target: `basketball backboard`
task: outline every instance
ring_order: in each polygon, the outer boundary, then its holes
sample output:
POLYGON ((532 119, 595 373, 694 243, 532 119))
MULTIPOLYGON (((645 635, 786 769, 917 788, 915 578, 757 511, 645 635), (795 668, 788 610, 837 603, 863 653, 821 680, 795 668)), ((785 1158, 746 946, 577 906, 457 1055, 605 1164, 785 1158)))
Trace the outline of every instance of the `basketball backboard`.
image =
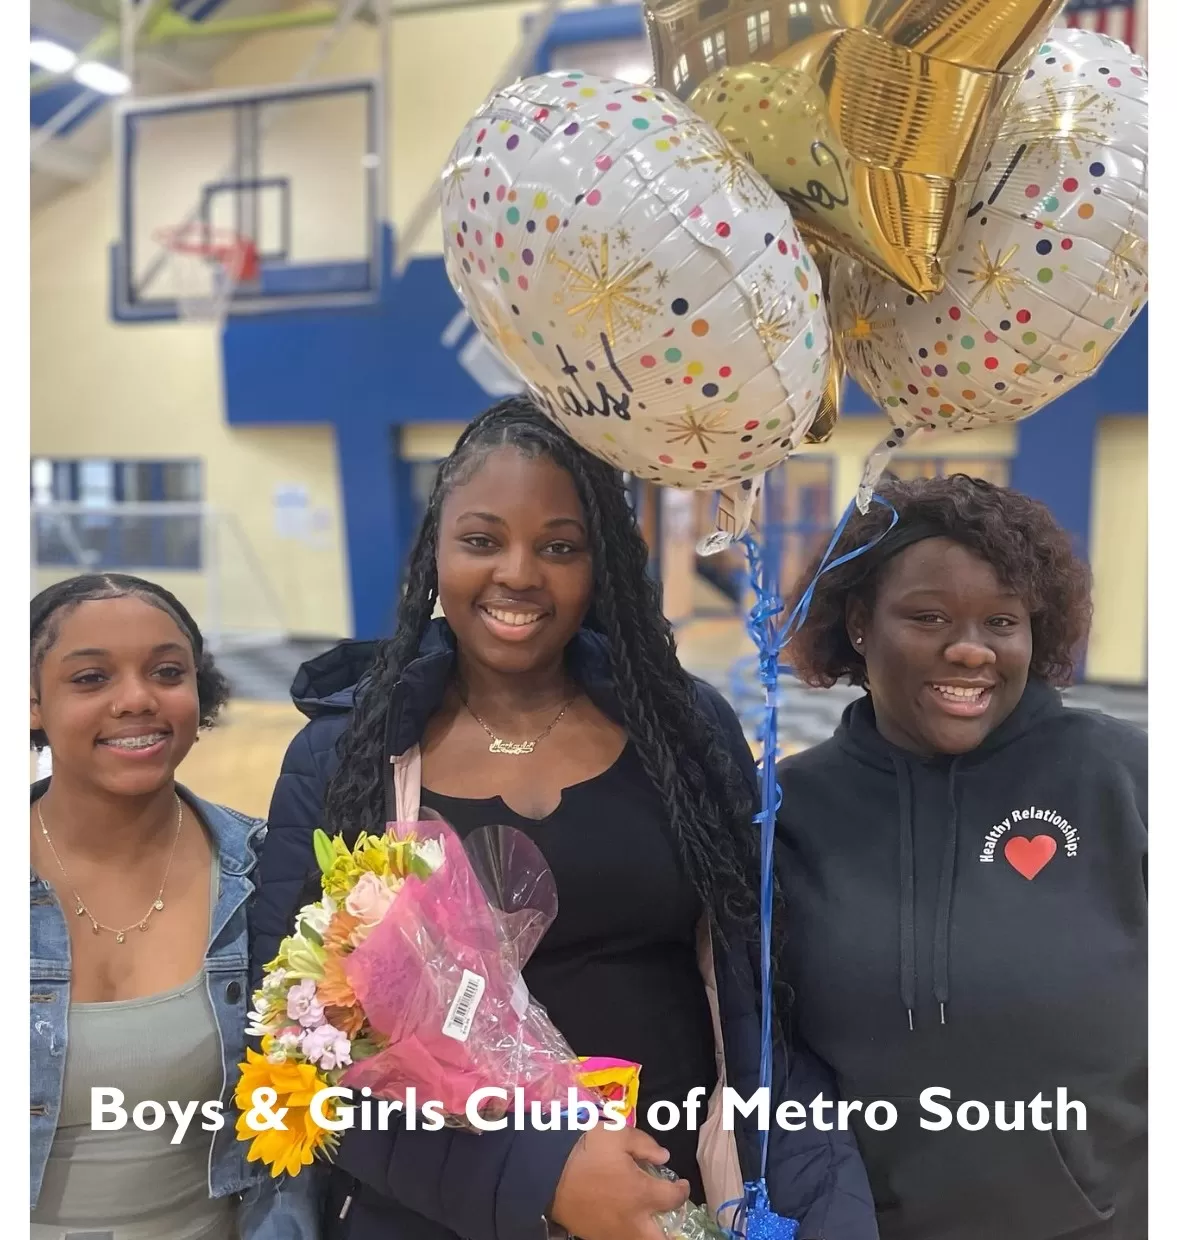
POLYGON ((120 235, 112 254, 112 316, 123 323, 200 316, 198 308, 220 300, 228 314, 360 305, 378 300, 385 260, 381 243, 381 122, 377 82, 368 78, 290 87, 215 92, 125 103, 119 110, 120 235))

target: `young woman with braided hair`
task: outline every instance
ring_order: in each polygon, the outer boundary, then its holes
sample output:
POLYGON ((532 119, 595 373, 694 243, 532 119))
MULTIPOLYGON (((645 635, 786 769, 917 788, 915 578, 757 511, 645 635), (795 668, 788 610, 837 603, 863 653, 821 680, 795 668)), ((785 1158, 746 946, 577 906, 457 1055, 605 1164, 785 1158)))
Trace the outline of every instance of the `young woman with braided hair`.
MULTIPOLYGON (((651 1102, 714 1096, 722 1083, 749 1097, 757 1086, 760 1041, 754 764, 734 714, 715 691, 682 670, 619 472, 583 451, 527 400, 511 398, 474 420, 441 467, 409 566, 395 634, 384 643, 347 643, 301 669, 294 698, 311 721, 291 745, 273 799, 253 921, 255 971, 275 955, 313 872, 312 831, 321 823, 350 837, 430 808, 463 836, 489 823, 518 827, 540 845, 557 883, 559 915, 524 972, 527 985, 578 1054, 629 1058, 643 1065, 637 1130, 460 1132, 348 1131, 326 1180, 324 1235, 359 1240, 395 1235, 400 1240, 538 1240, 563 1230, 584 1240, 658 1240, 654 1215, 692 1196, 716 1209, 759 1175, 758 1135, 751 1118, 724 1132, 717 1108, 697 1133, 684 1126, 652 1138, 643 1121, 651 1102), (681 1182, 655 1180, 636 1169, 635 1158, 669 1164, 681 1182)), ((802 1239, 872 1240, 876 1233, 864 1170, 846 1133, 772 1131, 768 1177, 775 1208, 800 1220, 802 1239)), ((773 1103, 832 1095, 824 1067, 796 1048, 781 1054, 773 1103)))

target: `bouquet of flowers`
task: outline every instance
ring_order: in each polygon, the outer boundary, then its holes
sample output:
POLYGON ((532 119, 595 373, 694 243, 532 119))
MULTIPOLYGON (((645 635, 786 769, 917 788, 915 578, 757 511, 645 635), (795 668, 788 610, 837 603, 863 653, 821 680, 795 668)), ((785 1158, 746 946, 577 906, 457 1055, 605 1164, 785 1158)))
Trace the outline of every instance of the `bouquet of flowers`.
MULTIPOLYGON (((578 1059, 523 982, 522 969, 556 915, 555 882, 538 848, 520 831, 487 827, 462 842, 442 821, 425 822, 391 825, 383 836, 362 835, 354 846, 317 830, 314 850, 322 875, 322 897, 299 910, 293 935, 284 940, 255 995, 248 1034, 261 1038, 261 1053, 249 1049, 236 1090, 238 1138, 251 1143, 248 1158, 270 1166, 273 1175, 296 1175, 318 1156, 332 1156, 339 1136, 315 1121, 310 1103, 328 1086, 370 1090, 373 1097, 406 1105, 420 1097, 439 1107, 445 1124, 479 1129, 476 1121, 539 1105, 566 1113, 591 1106, 634 1123, 640 1066, 620 1059, 578 1059), (274 1105, 285 1107, 284 1129, 256 1131, 247 1120, 257 1088, 273 1090, 274 1105), (471 1101, 480 1090, 492 1091, 485 1100, 471 1101)), ((715 1240, 725 1234, 702 1209, 690 1203, 658 1220, 666 1237, 715 1240)), ((319 1111, 329 1122, 339 1118, 339 1101, 329 1098, 319 1111)), ((642 1167, 651 1174, 668 1175, 662 1168, 642 1167)))

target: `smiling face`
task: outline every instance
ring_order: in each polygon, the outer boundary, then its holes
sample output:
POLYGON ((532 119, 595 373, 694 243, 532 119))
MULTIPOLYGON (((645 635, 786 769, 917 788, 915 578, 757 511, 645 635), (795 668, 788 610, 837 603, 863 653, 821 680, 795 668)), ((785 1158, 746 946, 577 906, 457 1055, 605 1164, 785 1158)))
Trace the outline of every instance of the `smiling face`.
POLYGON ((45 732, 54 758, 54 773, 115 795, 140 796, 156 792, 168 782, 196 739, 200 714, 193 652, 187 636, 169 614, 136 596, 85 601, 66 613, 56 624, 56 636, 34 674, 29 728, 45 732))
POLYGON ((963 546, 944 538, 931 538, 906 548, 884 567, 870 614, 858 601, 851 606, 847 624, 851 641, 863 656, 879 731, 893 744, 920 754, 960 754, 975 748, 1014 710, 1026 686, 1032 653, 1031 618, 1024 601, 1001 582, 992 566, 963 546))
POLYGON ((548 668, 563 658, 563 651, 582 623, 592 600, 593 567, 584 512, 572 477, 547 457, 528 457, 511 446, 493 450, 466 480, 452 488, 441 507, 437 557, 439 599, 464 657, 497 673, 524 674, 548 668))

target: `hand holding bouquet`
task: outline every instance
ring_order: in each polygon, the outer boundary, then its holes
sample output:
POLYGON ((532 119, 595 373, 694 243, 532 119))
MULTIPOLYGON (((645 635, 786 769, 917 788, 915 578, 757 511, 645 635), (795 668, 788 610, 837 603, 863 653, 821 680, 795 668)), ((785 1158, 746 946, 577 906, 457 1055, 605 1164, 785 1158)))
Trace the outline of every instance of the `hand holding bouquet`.
MULTIPOLYGON (((588 1111, 633 1125, 640 1067, 623 1060, 578 1059, 523 983, 522 968, 557 914, 554 880, 537 847, 521 831, 486 827, 463 843, 443 822, 391 824, 384 837, 362 836, 352 847, 317 830, 314 848, 322 875, 322 899, 303 908, 256 994, 249 1034, 261 1037, 261 1054, 249 1050, 236 1093, 239 1139, 251 1142, 248 1159, 264 1161, 274 1173, 296 1175, 318 1155, 330 1157, 339 1138, 316 1121, 311 1103, 316 1093, 329 1087, 369 1088, 374 1098, 405 1104, 426 1098, 447 1124, 477 1130, 489 1121, 524 1122, 525 1112, 582 1116, 588 1111), (273 1089, 276 1105, 286 1107, 285 1130, 255 1132, 247 1116, 258 1087, 273 1089)), ((665 1236, 694 1240, 725 1235, 703 1210, 689 1203, 655 1220, 665 1236)), ((332 1099, 319 1112, 329 1122, 339 1118, 339 1105, 332 1099)), ((669 1176, 669 1172, 639 1162, 650 1175, 669 1176)))

